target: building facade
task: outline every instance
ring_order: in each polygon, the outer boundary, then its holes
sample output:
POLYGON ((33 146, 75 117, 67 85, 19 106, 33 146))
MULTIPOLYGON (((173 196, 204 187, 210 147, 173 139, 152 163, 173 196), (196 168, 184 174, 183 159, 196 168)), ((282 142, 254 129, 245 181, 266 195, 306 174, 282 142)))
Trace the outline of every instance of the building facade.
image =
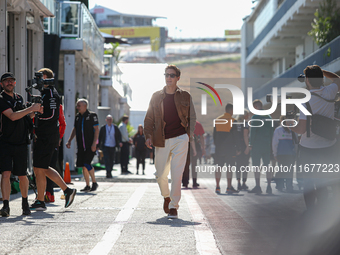
POLYGON ((162 17, 154 16, 141 15, 131 14, 127 14, 116 11, 100 5, 96 5, 95 7, 91 9, 91 13, 98 27, 128 27, 139 26, 137 27, 146 26, 153 26, 153 21, 156 19, 162 17))
MULTIPOLYGON (((281 88, 287 86, 302 87, 306 85, 295 80, 303 71, 306 66, 316 64, 327 70, 339 73, 340 69, 340 37, 335 38, 334 40, 321 48, 314 42, 312 37, 307 34, 312 29, 311 25, 315 17, 314 15, 322 0, 259 0, 254 10, 244 21, 241 32, 242 43, 241 50, 242 55, 241 60, 241 76, 243 79, 242 87, 245 93, 247 87, 253 87, 253 98, 261 99, 265 101, 266 94, 272 93, 272 88, 275 87, 281 88)), ((340 6, 340 1, 336 0, 338 7, 340 6)))
POLYGON ((25 97, 26 93, 24 89, 28 86, 28 82, 34 77, 34 72, 43 67, 44 63, 44 32, 43 25, 41 21, 44 17, 55 17, 55 5, 53 0, 2 0, 0 3, 0 54, 1 58, 0 63, 0 74, 9 71, 15 74, 17 82, 16 91, 25 97))
POLYGON ((104 55, 104 73, 100 77, 99 99, 98 114, 100 124, 105 124, 105 118, 108 114, 112 115, 114 122, 118 122, 123 115, 130 115, 130 109, 129 102, 132 98, 132 91, 128 83, 124 83, 121 77, 122 73, 118 66, 115 56, 109 55, 104 55))

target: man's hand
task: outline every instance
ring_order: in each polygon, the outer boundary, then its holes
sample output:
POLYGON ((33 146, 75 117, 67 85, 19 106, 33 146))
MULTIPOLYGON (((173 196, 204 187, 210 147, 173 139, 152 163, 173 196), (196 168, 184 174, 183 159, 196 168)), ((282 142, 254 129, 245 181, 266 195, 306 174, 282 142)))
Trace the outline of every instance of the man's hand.
POLYGON ((192 155, 195 157, 197 155, 196 146, 194 142, 190 142, 191 147, 192 151, 192 155))
POLYGON ((32 113, 29 113, 29 117, 32 119, 35 117, 35 113, 34 112, 30 112, 32 113))
POLYGON ((37 103, 33 103, 31 107, 31 109, 34 113, 35 112, 43 113, 43 106, 40 105, 42 104, 37 103))
POLYGON ((59 139, 59 147, 60 147, 62 140, 63 139, 59 139))
POLYGON ((71 146, 71 141, 68 141, 66 144, 66 146, 69 150, 71 146))
POLYGON ((153 148, 151 147, 152 145, 151 139, 149 138, 148 138, 145 143, 148 148, 151 149, 153 148))
POLYGON ((119 143, 119 146, 122 147, 123 145, 123 143, 119 143))
POLYGON ((202 152, 202 156, 205 156, 206 152, 204 147, 201 147, 202 152))
POLYGON ((44 113, 44 107, 42 106, 40 106, 40 110, 38 112, 42 114, 44 113))
POLYGON ((244 151, 244 154, 247 155, 248 155, 250 151, 250 147, 248 145, 244 151))
POLYGON ((96 144, 92 144, 91 148, 92 152, 95 152, 96 150, 96 146, 97 148, 96 144))

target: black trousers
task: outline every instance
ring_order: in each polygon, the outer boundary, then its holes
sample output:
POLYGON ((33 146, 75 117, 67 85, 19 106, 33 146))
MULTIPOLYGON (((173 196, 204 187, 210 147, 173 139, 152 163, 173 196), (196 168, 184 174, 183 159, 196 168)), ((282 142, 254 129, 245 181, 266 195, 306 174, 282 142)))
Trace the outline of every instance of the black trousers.
POLYGON ((189 183, 190 176, 190 172, 189 168, 191 163, 191 167, 192 177, 193 179, 197 180, 197 174, 196 170, 198 155, 194 156, 191 148, 190 142, 189 141, 187 157, 182 179, 182 184, 186 187, 189 183))
POLYGON ((275 174, 275 178, 278 190, 279 189, 283 189, 284 187, 284 182, 286 182, 286 188, 293 188, 293 180, 294 168, 290 166, 296 165, 295 164, 295 155, 277 155, 277 160, 278 166, 286 166, 288 171, 287 172, 283 171, 280 171, 275 174))
POLYGON ((241 172, 241 168, 242 166, 244 167, 249 165, 250 151, 247 156, 244 152, 241 152, 241 154, 237 156, 236 157, 236 162, 237 168, 236 177, 237 179, 241 179, 241 174, 242 176, 242 180, 245 182, 247 179, 247 172, 245 171, 241 172))
POLYGON ((120 164, 121 162, 121 169, 122 173, 123 173, 128 171, 129 155, 129 143, 127 142, 123 142, 123 144, 121 148, 121 153, 120 158, 121 160, 120 164))
POLYGON ((319 204, 327 200, 328 194, 328 190, 327 186, 334 180, 338 180, 338 173, 333 171, 328 171, 334 163, 338 163, 338 152, 336 144, 330 147, 313 149, 304 147, 300 145, 299 147, 299 151, 297 167, 296 171, 300 172, 302 171, 303 182, 304 192, 304 197, 307 209, 313 208, 317 204, 319 204), (316 164, 315 171, 311 170, 313 165, 311 164, 316 164), (322 167, 318 168, 321 164, 322 167))
POLYGON ((139 169, 139 164, 142 164, 143 170, 145 170, 145 161, 146 149, 142 149, 144 150, 137 150, 135 151, 136 155, 137 165, 137 172, 139 169))
POLYGON ((114 165, 115 153, 115 147, 111 147, 103 146, 104 162, 106 170, 106 176, 108 177, 112 177, 112 173, 111 172, 114 165))
MULTIPOLYGON (((55 185, 53 181, 47 177, 46 178, 47 181, 46 186, 46 191, 50 192, 52 196, 53 194, 54 196, 54 189, 53 191, 54 185, 55 185)), ((57 147, 54 152, 51 160, 50 166, 55 169, 56 169, 57 161, 59 152, 58 154, 58 147, 57 147)))

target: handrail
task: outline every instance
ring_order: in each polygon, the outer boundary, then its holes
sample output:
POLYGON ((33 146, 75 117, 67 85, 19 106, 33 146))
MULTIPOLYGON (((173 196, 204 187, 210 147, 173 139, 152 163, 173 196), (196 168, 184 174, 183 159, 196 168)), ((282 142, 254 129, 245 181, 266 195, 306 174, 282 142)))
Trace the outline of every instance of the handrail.
POLYGON ((263 85, 258 89, 254 93, 253 98, 261 98, 267 94, 272 93, 272 87, 276 87, 279 88, 283 87, 287 85, 291 82, 291 78, 295 79, 302 73, 306 66, 311 65, 318 65, 321 67, 339 58, 340 58, 340 36, 339 36, 333 40, 329 43, 308 56, 303 60, 294 66, 290 68, 279 76, 263 85))
POLYGON ((101 66, 102 60, 104 53, 104 42, 105 40, 101 34, 92 16, 87 8, 83 3, 79 2, 68 1, 65 1, 57 3, 57 13, 56 17, 58 26, 57 31, 58 35, 62 38, 77 39, 82 39, 91 50, 88 52, 92 62, 97 66, 101 66))
POLYGON ((285 0, 271 19, 263 29, 253 41, 247 48, 247 52, 246 55, 249 56, 250 54, 256 47, 267 35, 273 28, 276 24, 287 12, 297 1, 298 0, 285 0))

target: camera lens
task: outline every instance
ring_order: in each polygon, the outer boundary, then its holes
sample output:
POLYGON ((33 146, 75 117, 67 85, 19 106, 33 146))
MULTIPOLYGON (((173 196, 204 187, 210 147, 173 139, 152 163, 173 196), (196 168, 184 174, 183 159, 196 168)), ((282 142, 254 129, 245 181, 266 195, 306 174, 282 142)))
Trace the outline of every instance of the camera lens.
POLYGON ((299 82, 302 82, 300 83, 305 82, 305 75, 301 74, 297 77, 297 78, 299 82))

